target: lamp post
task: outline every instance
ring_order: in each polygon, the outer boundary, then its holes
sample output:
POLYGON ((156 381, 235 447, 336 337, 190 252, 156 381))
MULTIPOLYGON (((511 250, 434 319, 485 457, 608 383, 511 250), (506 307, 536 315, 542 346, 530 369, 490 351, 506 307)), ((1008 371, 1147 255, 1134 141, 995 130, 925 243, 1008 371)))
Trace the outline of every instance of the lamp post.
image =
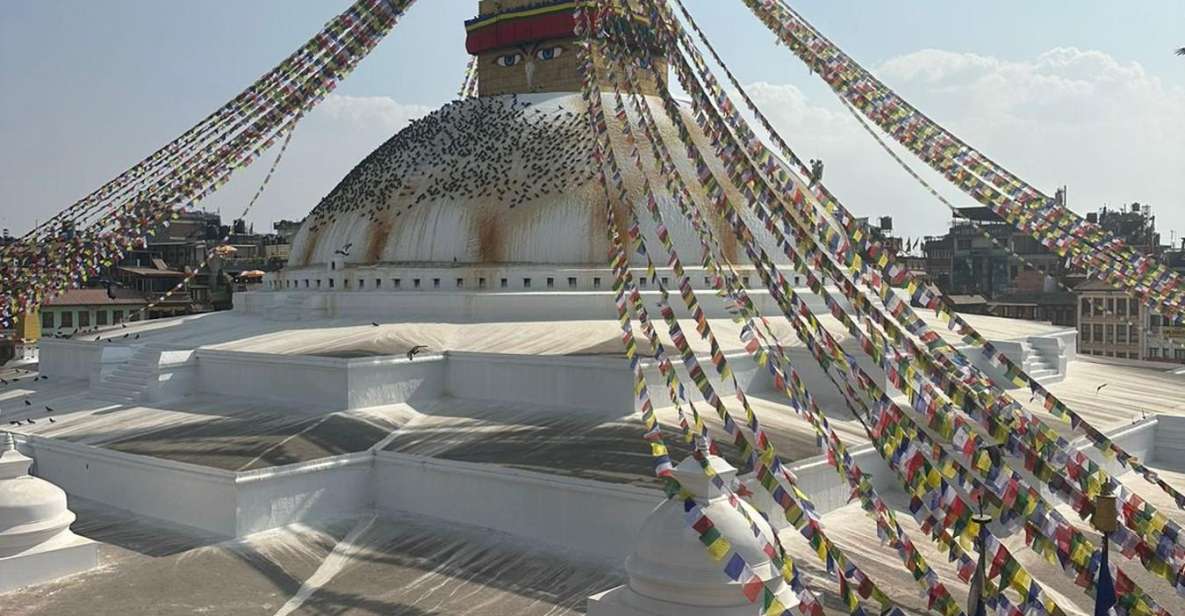
POLYGON ((1103 544, 1096 589, 1096 595, 1095 616, 1105 616, 1113 608, 1117 601, 1114 585, 1109 569, 1109 535, 1116 530, 1118 521, 1118 514, 1116 505, 1117 499, 1111 484, 1107 483, 1103 487, 1101 493, 1096 497, 1095 510, 1092 516, 1092 525, 1103 534, 1103 544))

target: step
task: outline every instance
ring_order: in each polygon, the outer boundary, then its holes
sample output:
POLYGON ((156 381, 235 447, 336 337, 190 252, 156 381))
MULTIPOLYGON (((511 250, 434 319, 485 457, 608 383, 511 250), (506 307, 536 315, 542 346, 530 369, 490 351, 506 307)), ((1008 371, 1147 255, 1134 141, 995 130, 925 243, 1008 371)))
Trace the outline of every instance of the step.
POLYGON ((93 396, 105 400, 114 400, 128 402, 137 402, 141 401, 139 396, 116 390, 112 390, 96 387, 89 394, 93 396))
POLYGON ((142 390, 146 388, 147 384, 151 382, 149 378, 139 378, 127 377, 114 375, 103 381, 103 383, 124 388, 131 389, 142 390))
POLYGON ((124 381, 119 381, 107 380, 98 384, 95 388, 103 388, 109 390, 117 390, 132 393, 138 393, 146 389, 142 383, 131 383, 124 381))

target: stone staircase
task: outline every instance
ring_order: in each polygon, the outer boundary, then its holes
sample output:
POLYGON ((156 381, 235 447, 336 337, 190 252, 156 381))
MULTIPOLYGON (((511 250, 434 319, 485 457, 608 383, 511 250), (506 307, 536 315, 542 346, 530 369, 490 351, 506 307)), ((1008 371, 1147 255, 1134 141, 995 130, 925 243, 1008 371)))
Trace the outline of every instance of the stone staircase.
POLYGON ((135 350, 129 360, 116 368, 91 390, 92 395, 103 400, 126 403, 139 402, 143 400, 146 392, 158 377, 161 349, 146 345, 135 350))
POLYGON ((1064 379, 1061 357, 1063 351, 1060 340, 1056 338, 1032 337, 1026 341, 1023 365, 1025 371, 1039 382, 1044 384, 1058 382, 1064 379))
POLYGON ((286 293, 280 301, 269 312, 269 316, 272 320, 287 321, 296 321, 300 320, 306 311, 305 304, 306 297, 298 292, 286 293))

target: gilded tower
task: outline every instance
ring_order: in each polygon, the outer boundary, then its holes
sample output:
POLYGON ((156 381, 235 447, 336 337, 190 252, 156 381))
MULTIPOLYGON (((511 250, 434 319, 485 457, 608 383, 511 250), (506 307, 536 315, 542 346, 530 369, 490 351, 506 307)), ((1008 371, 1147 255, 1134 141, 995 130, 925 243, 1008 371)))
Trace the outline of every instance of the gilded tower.
MULTIPOLYGON (((478 16, 465 22, 467 52, 477 57, 479 96, 549 92, 579 92, 582 87, 579 67, 580 55, 577 45, 575 12, 580 2, 569 0, 480 0, 478 16)), ((656 61, 656 73, 647 72, 641 88, 644 93, 653 94, 658 82, 665 82, 665 78, 653 79, 652 74, 664 76, 666 72, 666 61, 656 61)), ((637 10, 630 12, 629 23, 642 32, 649 28, 648 20, 637 10)), ((586 13, 595 23, 602 18, 624 19, 623 15, 590 10, 586 13)), ((649 61, 636 57, 633 61, 649 66, 649 61)), ((605 61, 599 53, 593 56, 597 62, 605 61)))

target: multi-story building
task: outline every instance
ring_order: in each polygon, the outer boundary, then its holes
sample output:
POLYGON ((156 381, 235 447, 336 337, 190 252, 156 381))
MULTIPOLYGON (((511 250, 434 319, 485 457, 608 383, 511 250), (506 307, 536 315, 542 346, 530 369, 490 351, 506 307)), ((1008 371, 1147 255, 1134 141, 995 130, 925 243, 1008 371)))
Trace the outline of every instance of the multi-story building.
POLYGON ((1078 298, 1078 352, 1090 355, 1128 359, 1185 362, 1185 327, 1168 324, 1157 314, 1152 313, 1140 302, 1120 290, 1100 281, 1088 280, 1074 288, 1078 298))
POLYGON ((114 287, 109 291, 103 288, 71 289, 43 304, 40 308, 40 335, 45 338, 60 335, 69 335, 96 327, 106 327, 124 322, 126 320, 139 320, 142 316, 140 311, 148 302, 142 293, 129 289, 114 287))

